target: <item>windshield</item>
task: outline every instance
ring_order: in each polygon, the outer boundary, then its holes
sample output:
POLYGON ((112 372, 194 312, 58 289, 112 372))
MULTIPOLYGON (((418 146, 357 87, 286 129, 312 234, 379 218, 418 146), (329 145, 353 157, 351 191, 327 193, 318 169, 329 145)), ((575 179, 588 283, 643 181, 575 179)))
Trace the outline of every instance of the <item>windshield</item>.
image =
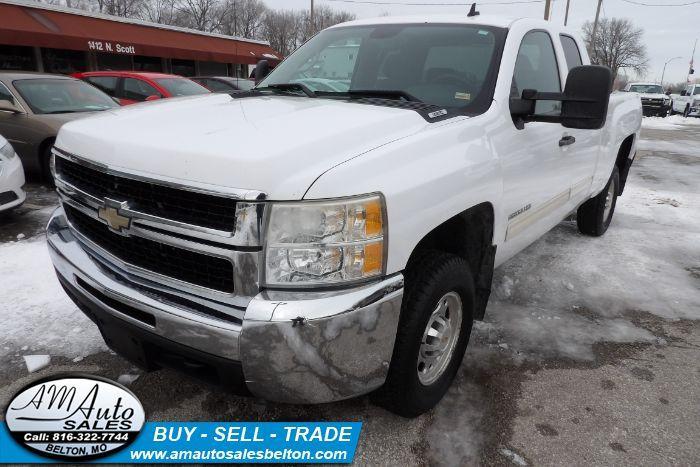
POLYGON ((40 78, 42 79, 26 79, 13 81, 14 86, 35 114, 50 114, 101 111, 119 106, 111 97, 93 86, 80 80, 65 79, 40 78))
POLYGON ((663 94, 663 88, 659 85, 630 85, 630 92, 646 93, 651 94, 663 94))
POLYGON ((210 92, 208 89, 188 79, 182 78, 161 78, 153 80, 168 91, 172 97, 206 94, 210 92))
POLYGON ((495 83, 497 64, 506 30, 491 27, 463 25, 388 24, 383 25, 343 27, 325 30, 305 44, 279 65, 258 85, 258 89, 281 84, 300 83, 323 97, 355 91, 393 91, 395 96, 408 94, 424 102, 445 107, 469 108, 483 112, 490 104, 495 83))

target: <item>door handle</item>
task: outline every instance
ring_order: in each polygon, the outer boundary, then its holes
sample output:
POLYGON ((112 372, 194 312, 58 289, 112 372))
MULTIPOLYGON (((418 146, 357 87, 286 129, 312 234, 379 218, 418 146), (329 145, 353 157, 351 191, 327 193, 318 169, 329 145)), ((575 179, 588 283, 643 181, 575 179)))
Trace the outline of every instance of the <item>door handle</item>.
POLYGON ((560 147, 566 146, 569 145, 574 144, 576 140, 574 136, 566 135, 560 139, 558 143, 560 147))

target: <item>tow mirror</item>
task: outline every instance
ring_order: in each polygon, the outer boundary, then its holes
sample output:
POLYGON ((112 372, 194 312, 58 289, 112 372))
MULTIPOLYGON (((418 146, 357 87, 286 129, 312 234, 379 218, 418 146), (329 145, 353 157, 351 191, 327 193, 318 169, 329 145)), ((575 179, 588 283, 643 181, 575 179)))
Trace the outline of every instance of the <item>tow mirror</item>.
POLYGON ((683 89, 680 93, 680 96, 687 96, 687 92, 684 90, 683 89))
POLYGON ((510 102, 512 116, 521 123, 531 121, 538 121, 556 123, 561 123, 564 127, 580 129, 599 129, 603 127, 606 119, 610 93, 612 89, 612 72, 608 67, 602 66, 587 65, 573 68, 569 71, 564 92, 560 93, 552 92, 541 92, 531 89, 524 89, 520 98, 512 98, 510 102), (536 101, 561 101, 561 111, 559 115, 539 115, 535 113, 536 101))
POLYGON ((13 103, 8 100, 0 100, 0 111, 5 111, 15 113, 21 113, 20 109, 13 103))
POLYGON ((270 70, 269 62, 266 60, 260 60, 257 64, 255 68, 254 75, 255 83, 256 85, 261 81, 269 74, 270 70))

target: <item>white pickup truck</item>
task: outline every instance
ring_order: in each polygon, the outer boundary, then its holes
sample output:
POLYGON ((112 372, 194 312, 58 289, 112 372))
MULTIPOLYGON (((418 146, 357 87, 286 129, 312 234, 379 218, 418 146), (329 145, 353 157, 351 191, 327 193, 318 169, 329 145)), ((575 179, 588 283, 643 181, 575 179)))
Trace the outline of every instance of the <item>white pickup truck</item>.
POLYGON ((684 117, 695 116, 700 116, 700 84, 689 84, 685 90, 681 91, 680 95, 674 98, 673 101, 671 112, 683 114, 684 117))
MULTIPOLYGON (((53 169, 61 203, 48 225, 48 246, 60 281, 71 298, 98 325, 109 347, 146 368, 172 366, 245 394, 290 403, 321 403, 372 393, 376 402, 403 416, 415 416, 433 407, 448 389, 465 352, 474 320, 483 319, 494 269, 576 211, 581 233, 599 236, 607 230, 635 153, 642 115, 638 96, 611 92, 611 71, 590 65, 582 42, 570 31, 545 21, 467 15, 455 17, 387 18, 349 22, 326 29, 296 51, 247 93, 166 100, 115 110, 64 125, 55 143, 53 169)), ((265 77, 266 63, 260 62, 255 76, 265 77)))

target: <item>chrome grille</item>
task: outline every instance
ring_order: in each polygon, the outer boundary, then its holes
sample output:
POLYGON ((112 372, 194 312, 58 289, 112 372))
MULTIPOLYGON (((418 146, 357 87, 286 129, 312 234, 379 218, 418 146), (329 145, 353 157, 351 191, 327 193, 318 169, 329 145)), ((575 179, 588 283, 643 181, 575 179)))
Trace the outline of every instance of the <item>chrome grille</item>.
POLYGON ((79 243, 94 259, 121 276, 136 289, 145 286, 153 293, 160 291, 162 300, 172 302, 174 296, 192 310, 195 302, 199 312, 220 319, 228 314, 239 320, 241 311, 259 291, 259 274, 262 257, 261 231, 266 210, 265 194, 257 191, 201 185, 193 182, 192 186, 152 179, 110 168, 54 148, 54 170, 57 190, 70 227, 79 243))
POLYGON ((179 189, 106 173, 62 157, 56 157, 55 168, 57 175, 64 181, 74 187, 97 198, 108 198, 120 201, 128 201, 132 208, 147 214, 188 224, 222 231, 233 232, 235 228, 235 218, 236 200, 229 198, 179 189))
POLYGON ((68 204, 64 208, 69 222, 78 232, 97 245, 121 260, 138 267, 199 286, 227 293, 234 293, 233 274, 233 264, 225 259, 194 252, 143 238, 133 236, 127 237, 111 231, 107 226, 68 204))

